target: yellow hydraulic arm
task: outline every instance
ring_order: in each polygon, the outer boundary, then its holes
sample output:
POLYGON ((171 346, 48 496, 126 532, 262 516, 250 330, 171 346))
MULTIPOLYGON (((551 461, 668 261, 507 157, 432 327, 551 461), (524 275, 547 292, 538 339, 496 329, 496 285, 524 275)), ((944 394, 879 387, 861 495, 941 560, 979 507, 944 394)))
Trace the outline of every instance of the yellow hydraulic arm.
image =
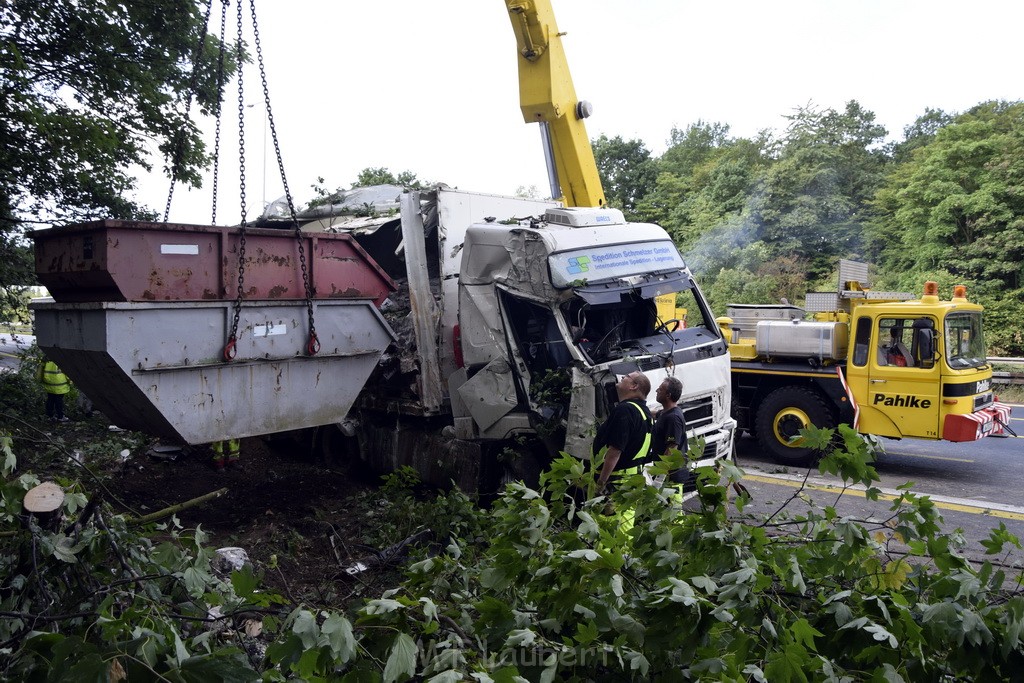
POLYGON ((590 104, 577 99, 550 0, 505 0, 517 41, 520 55, 519 68, 521 107, 526 123, 540 122, 553 198, 562 200, 567 206, 602 207, 606 203, 593 152, 583 119, 590 115, 590 104))

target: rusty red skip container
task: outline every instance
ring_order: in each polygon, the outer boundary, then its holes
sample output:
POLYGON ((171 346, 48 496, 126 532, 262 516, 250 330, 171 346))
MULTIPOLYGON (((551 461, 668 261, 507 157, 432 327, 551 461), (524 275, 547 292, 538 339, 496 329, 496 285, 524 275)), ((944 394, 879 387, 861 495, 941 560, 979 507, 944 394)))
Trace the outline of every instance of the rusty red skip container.
MULTIPOLYGON (((56 302, 130 301, 134 302, 234 300, 237 292, 241 228, 115 220, 103 220, 33 232, 36 274, 56 302)), ((347 233, 302 233, 302 245, 314 299, 372 299, 377 306, 396 288, 392 280, 347 233)), ((305 298, 298 243, 293 231, 247 228, 245 232, 245 261, 243 300, 301 300, 305 298)))

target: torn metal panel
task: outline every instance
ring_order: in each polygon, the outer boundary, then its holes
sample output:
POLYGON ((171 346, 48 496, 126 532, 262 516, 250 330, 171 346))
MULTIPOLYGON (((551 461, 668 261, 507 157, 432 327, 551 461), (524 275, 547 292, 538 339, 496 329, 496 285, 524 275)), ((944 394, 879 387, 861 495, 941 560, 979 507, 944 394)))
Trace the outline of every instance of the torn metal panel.
POLYGON ((438 358, 438 349, 436 336, 439 315, 431 289, 425 242, 423 217, 420 212, 420 197, 418 192, 409 192, 401 196, 401 222, 407 272, 409 277, 408 288, 410 308, 419 356, 419 374, 417 378, 420 396, 425 408, 432 410, 439 409, 443 402, 442 383, 438 358))
POLYGON ((481 430, 485 430, 515 408, 518 404, 511 365, 503 359, 495 359, 458 388, 458 394, 481 430))
POLYGON ((503 325, 500 315, 494 287, 490 285, 462 286, 460 293, 460 331, 464 361, 468 367, 476 367, 499 358, 507 359, 507 349, 503 334, 503 325))
POLYGON ((592 377, 573 366, 571 373, 571 395, 567 425, 565 451, 578 458, 589 459, 592 454, 593 440, 596 433, 597 420, 596 389, 592 377))
POLYGON ((548 267, 549 247, 541 236, 530 230, 515 229, 508 232, 505 244, 510 261, 511 267, 506 273, 500 273, 495 276, 495 280, 532 296, 548 301, 557 301, 562 298, 562 292, 552 287, 548 267))

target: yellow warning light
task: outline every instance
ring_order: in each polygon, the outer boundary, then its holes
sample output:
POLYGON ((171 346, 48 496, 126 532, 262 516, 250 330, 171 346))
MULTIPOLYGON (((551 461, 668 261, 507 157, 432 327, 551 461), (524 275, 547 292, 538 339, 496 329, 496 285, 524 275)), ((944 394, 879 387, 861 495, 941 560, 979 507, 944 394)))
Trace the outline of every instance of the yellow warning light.
POLYGON ((933 281, 926 281, 924 285, 924 296, 938 296, 938 286, 937 282, 933 281))
POLYGON ((953 299, 966 299, 966 285, 955 285, 953 289, 953 299))

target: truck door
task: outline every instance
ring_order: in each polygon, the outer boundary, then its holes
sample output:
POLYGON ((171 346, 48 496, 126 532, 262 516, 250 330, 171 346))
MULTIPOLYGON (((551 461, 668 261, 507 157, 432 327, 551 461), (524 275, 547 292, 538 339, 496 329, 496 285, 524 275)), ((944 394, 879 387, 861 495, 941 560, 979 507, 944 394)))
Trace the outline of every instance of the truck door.
POLYGON ((934 320, 928 316, 900 316, 878 317, 874 323, 867 366, 869 370, 866 399, 861 404, 862 416, 861 431, 885 436, 936 439, 939 435, 939 412, 941 401, 940 366, 934 362, 934 355, 922 356, 921 349, 925 347, 914 336, 922 334, 921 330, 934 330, 934 320))

